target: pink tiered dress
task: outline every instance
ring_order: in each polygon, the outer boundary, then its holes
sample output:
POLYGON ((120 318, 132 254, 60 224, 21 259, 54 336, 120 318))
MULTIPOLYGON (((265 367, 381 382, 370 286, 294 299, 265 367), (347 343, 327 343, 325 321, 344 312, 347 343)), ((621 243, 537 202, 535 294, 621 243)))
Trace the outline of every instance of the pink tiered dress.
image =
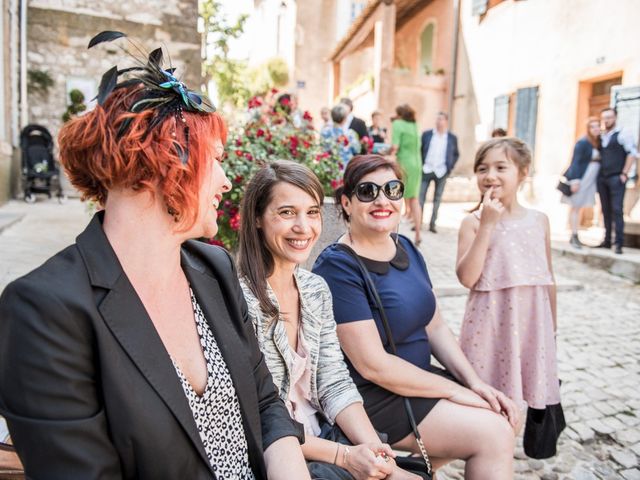
POLYGON ((545 219, 543 213, 528 209, 523 218, 502 220, 495 226, 481 276, 469 295, 460 336, 461 347, 481 379, 503 392, 523 408, 527 406, 541 409, 548 405, 559 403, 560 397, 552 312, 548 286, 554 283, 548 266, 545 237, 545 219))

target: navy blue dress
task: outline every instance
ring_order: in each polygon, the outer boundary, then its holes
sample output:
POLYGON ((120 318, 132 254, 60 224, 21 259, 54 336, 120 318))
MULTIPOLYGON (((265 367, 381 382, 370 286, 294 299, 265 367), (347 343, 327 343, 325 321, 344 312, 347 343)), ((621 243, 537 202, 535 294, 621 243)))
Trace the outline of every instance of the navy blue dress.
MULTIPOLYGON (((361 257, 369 271, 383 304, 400 357, 420 368, 451 378, 449 374, 431 365, 431 350, 426 328, 435 313, 436 303, 426 265, 421 254, 407 238, 400 235, 396 255, 390 262, 381 262, 361 257)), ((365 283, 355 260, 347 253, 339 249, 334 244, 329 246, 320 254, 313 267, 313 272, 323 277, 327 282, 332 294, 335 319, 338 324, 373 319, 386 350, 390 352, 378 311, 366 294, 365 283)), ((353 379, 364 399, 364 406, 376 430, 389 434, 389 443, 394 443, 402 439, 412 432, 401 397, 367 380, 359 374, 347 358, 347 364, 353 379)), ((436 404, 439 398, 410 398, 417 422, 421 421, 436 404)))

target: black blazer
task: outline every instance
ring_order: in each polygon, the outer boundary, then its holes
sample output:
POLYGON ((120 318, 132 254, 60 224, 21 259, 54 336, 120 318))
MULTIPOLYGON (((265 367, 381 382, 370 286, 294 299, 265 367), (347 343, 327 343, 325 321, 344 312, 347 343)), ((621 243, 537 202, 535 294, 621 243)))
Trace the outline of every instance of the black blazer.
POLYGON ((564 175, 568 180, 581 179, 584 175, 587 168, 592 159, 593 151, 593 147, 592 145, 585 136, 578 140, 574 148, 572 160, 570 165, 564 175))
MULTIPOLYGON (((363 120, 359 118, 354 116, 348 128, 354 130, 357 134, 360 140, 364 137, 369 135, 368 130, 366 124, 363 120)), ((363 145, 361 145, 361 154, 366 154, 366 147, 363 145)))
MULTIPOLYGON (((447 170, 446 174, 450 174, 459 158, 459 152, 458 148, 457 137, 449 131, 447 134, 447 140, 446 157, 445 161, 447 170)), ((423 132, 421 139, 421 145, 422 163, 424 165, 429 148, 431 140, 433 136, 433 129, 430 129, 423 132)))
MULTIPOLYGON (((135 479, 209 479, 214 478, 182 387, 169 356, 144 307, 124 272, 102 229, 101 214, 97 214, 75 244, 60 252, 34 271, 8 285, 0 298, 0 413, 5 416, 16 448, 30 479, 88 480, 135 479)), ((267 479, 262 450, 283 436, 296 436, 303 441, 303 430, 290 417, 278 394, 258 346, 232 261, 224 250, 190 240, 183 245, 181 258, 182 267, 211 327, 234 382, 241 409, 251 465, 257 479, 267 479)))

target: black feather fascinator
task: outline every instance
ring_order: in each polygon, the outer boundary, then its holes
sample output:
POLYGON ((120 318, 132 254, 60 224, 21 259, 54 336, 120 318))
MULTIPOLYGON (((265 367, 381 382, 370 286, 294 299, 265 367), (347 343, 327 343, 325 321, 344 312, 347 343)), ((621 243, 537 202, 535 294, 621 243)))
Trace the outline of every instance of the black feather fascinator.
MULTIPOLYGON (((177 122, 183 123, 184 133, 184 145, 174 141, 174 146, 179 157, 183 164, 188 161, 189 151, 189 129, 183 114, 184 111, 196 113, 211 113, 216 111, 215 107, 206 95, 188 89, 184 83, 174 76, 175 68, 163 69, 163 53, 161 48, 157 48, 147 55, 141 47, 137 45, 122 32, 114 31, 103 31, 92 38, 87 48, 122 38, 126 38, 129 43, 137 52, 137 56, 127 50, 123 49, 135 62, 135 66, 119 69, 116 65, 102 75, 96 99, 101 107, 111 93, 116 89, 139 84, 143 85, 129 110, 133 113, 139 113, 146 110, 153 110, 154 114, 147 128, 147 134, 154 128, 158 126, 170 115, 175 115, 177 122)), ((122 137, 129 127, 132 119, 128 118, 120 124, 117 134, 118 138, 122 137)))

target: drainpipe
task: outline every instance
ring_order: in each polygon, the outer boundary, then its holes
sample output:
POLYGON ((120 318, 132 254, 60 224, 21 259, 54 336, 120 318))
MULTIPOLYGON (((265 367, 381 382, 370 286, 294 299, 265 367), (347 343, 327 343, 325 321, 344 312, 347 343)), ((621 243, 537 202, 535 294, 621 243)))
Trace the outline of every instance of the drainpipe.
POLYGON ((11 95, 10 96, 11 108, 10 106, 11 116, 11 131, 10 133, 11 143, 15 148, 18 144, 19 134, 19 76, 19 60, 18 56, 19 42, 19 33, 18 0, 11 0, 9 5, 10 23, 10 66, 9 70, 11 95))
POLYGON ((456 88, 457 72, 458 46, 459 41, 458 40, 460 29, 460 0, 454 0, 454 23, 453 44, 451 66, 451 73, 449 91, 448 109, 449 125, 453 127, 453 120, 455 93, 456 88))
POLYGON ((20 129, 24 128, 28 122, 27 82, 27 0, 21 0, 20 3, 20 129))

